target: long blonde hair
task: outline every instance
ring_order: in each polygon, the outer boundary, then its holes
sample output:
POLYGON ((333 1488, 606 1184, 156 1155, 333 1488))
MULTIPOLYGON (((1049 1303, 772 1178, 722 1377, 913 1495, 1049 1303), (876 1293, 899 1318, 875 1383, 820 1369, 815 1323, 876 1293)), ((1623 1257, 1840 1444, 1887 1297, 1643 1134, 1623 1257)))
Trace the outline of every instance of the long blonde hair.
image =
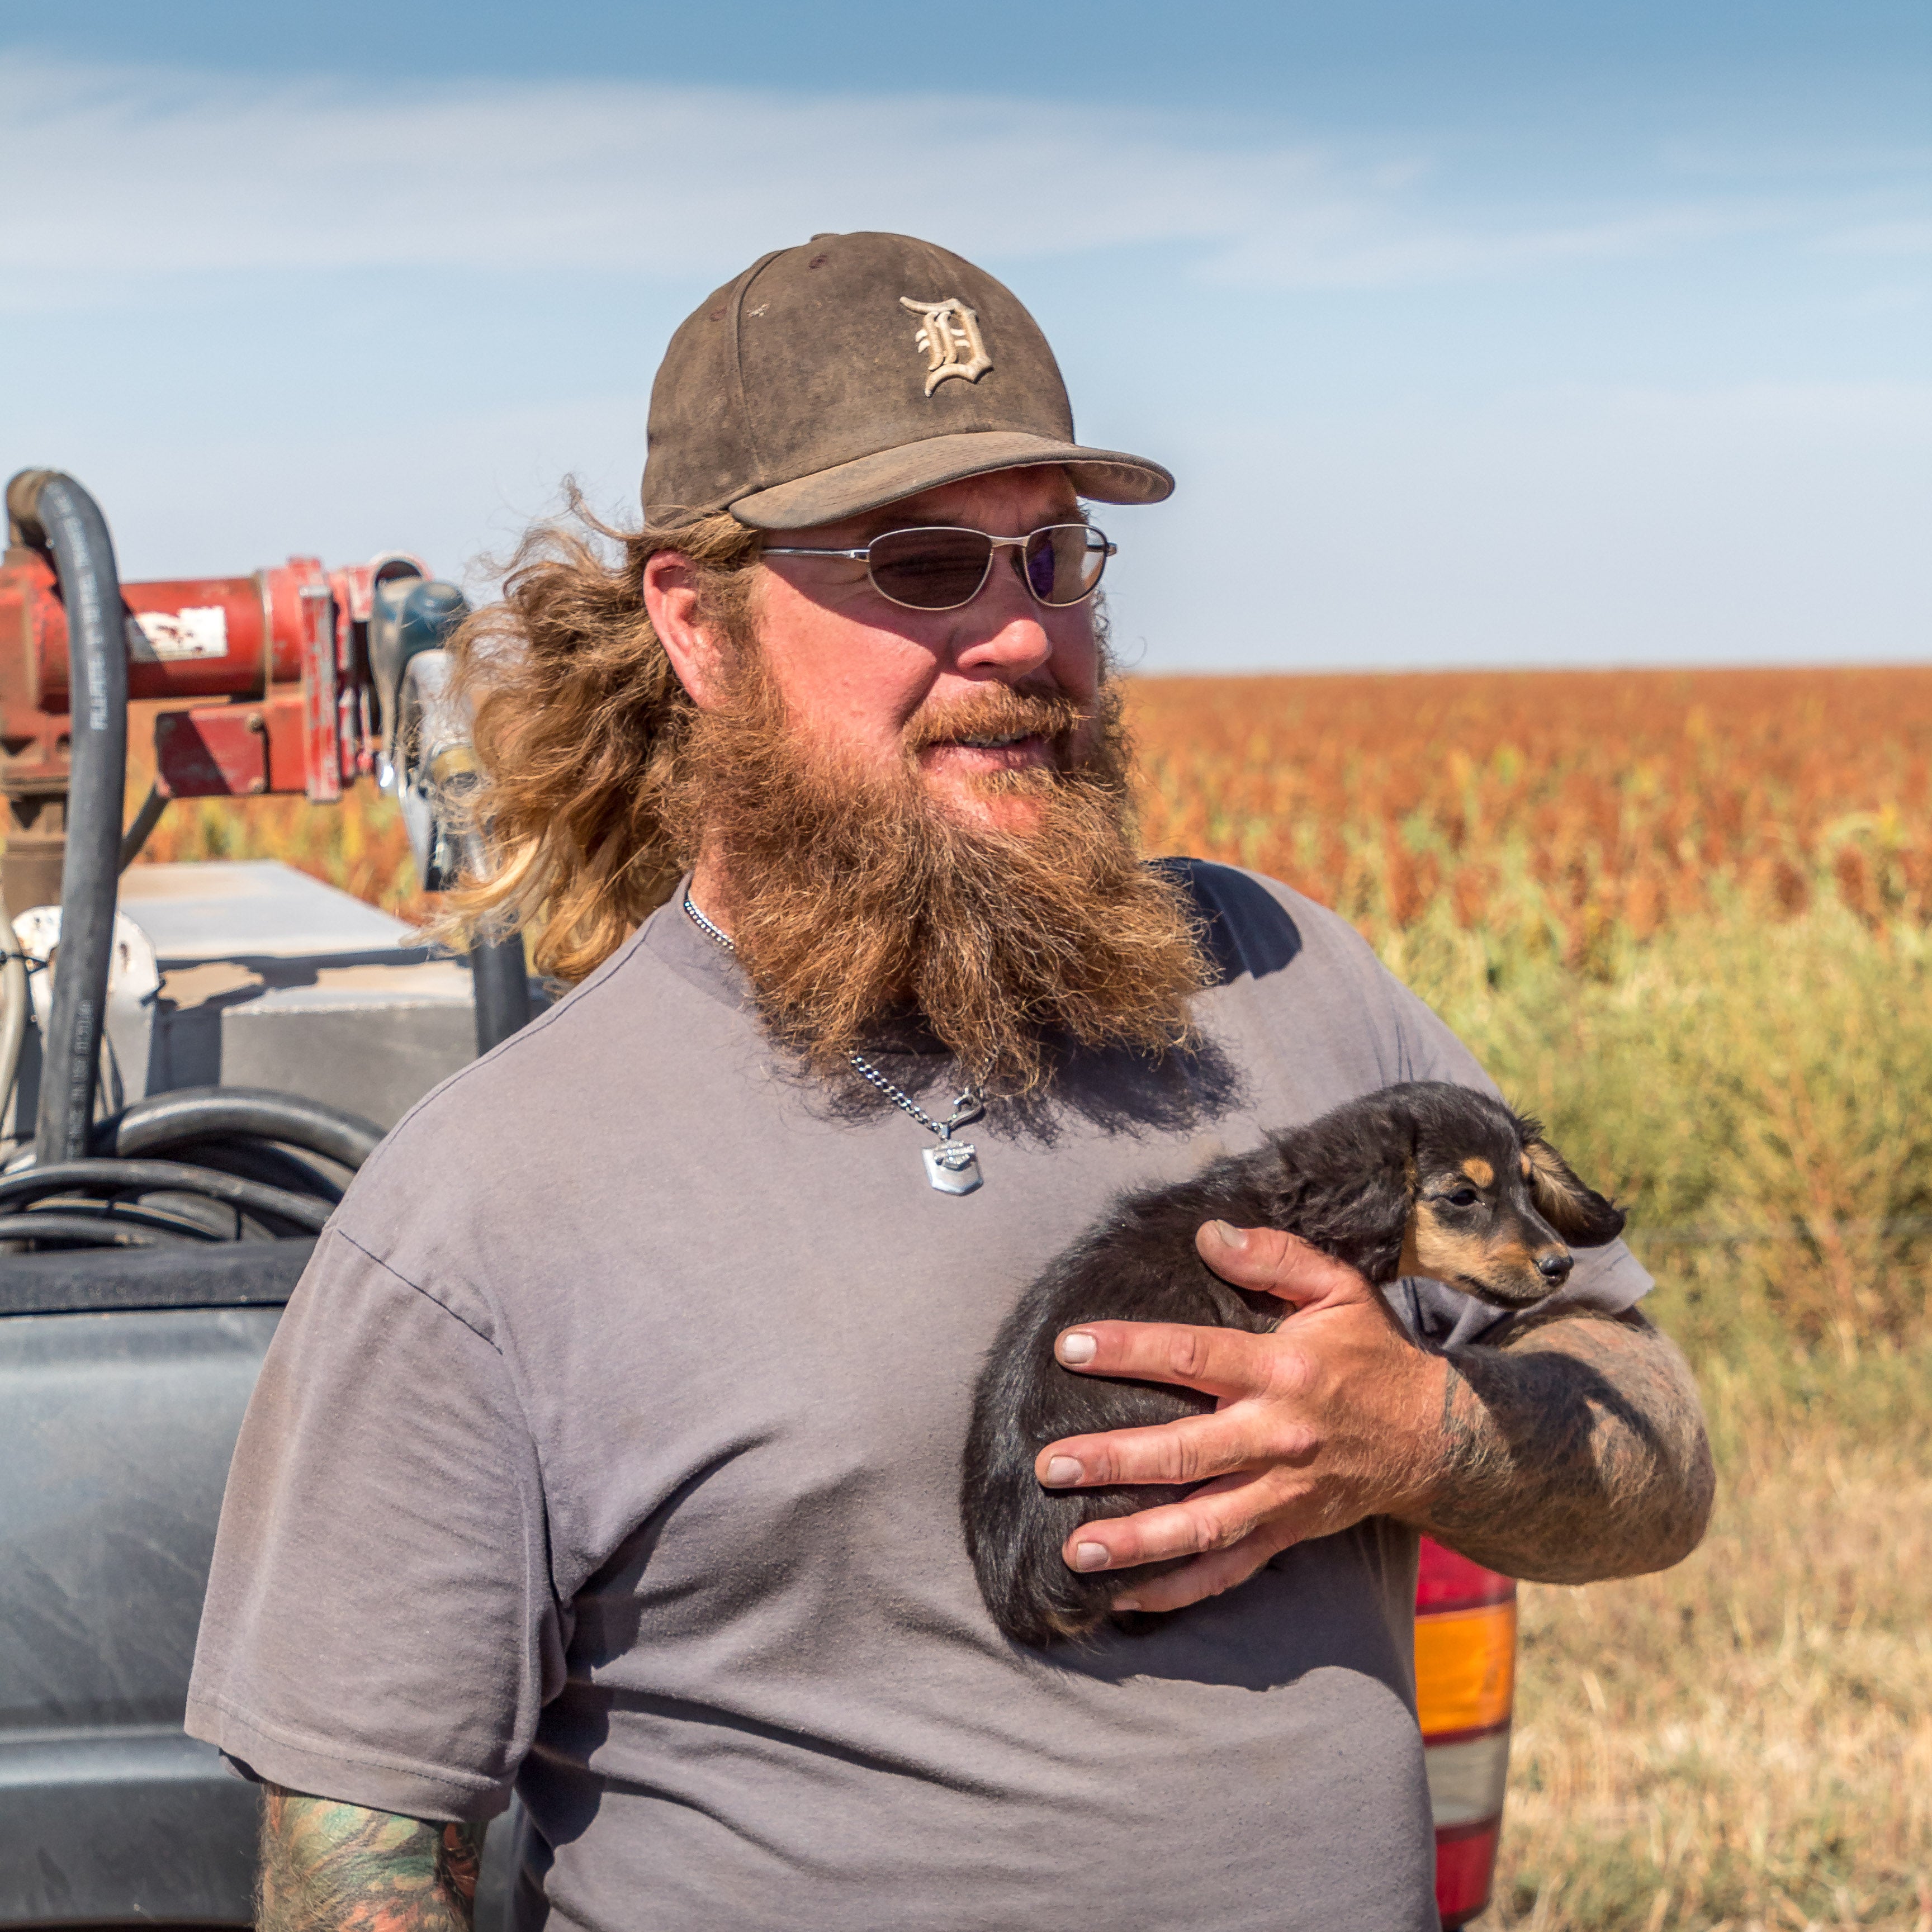
POLYGON ((502 598, 468 617, 452 640, 459 688, 475 704, 475 742, 484 777, 469 808, 487 831, 494 867, 488 878, 466 878, 446 902, 444 927, 458 935, 530 930, 537 970, 573 982, 593 970, 659 903, 692 858, 695 828, 678 824, 669 808, 680 757, 696 714, 647 616, 641 590, 645 565, 656 551, 674 548, 698 567, 701 617, 736 640, 748 635, 760 536, 725 513, 676 530, 616 531, 592 515, 572 488, 569 519, 537 526, 524 540, 506 578, 502 598))

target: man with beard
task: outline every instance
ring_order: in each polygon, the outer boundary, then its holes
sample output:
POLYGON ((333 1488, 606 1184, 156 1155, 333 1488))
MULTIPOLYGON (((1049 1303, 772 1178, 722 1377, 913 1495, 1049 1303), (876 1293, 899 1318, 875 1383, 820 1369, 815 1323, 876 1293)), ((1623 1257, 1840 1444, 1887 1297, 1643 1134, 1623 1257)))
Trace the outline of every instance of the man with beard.
POLYGON ((1093 595, 1111 548, 1081 505, 1164 497, 1158 465, 1078 444, 1051 351, 1012 294, 958 256, 902 236, 854 234, 767 256, 710 300, 677 333, 653 392, 643 529, 611 560, 567 533, 542 535, 464 641, 500 870, 466 895, 472 920, 524 924, 571 995, 417 1108, 356 1180, 288 1310, 237 1448, 196 1671, 189 1724, 266 1786, 262 1927, 452 1927, 469 1918, 480 1824, 521 1794, 519 1913, 599 1928, 1420 1928, 1432 1924, 1430 1820, 1408 1662, 1418 1528, 1516 1574, 1577 1581, 1674 1562, 1701 1533, 1710 1479, 1694 1389, 1671 1349, 1632 1311, 1648 1279, 1620 1245, 1586 1256, 1535 1321, 1508 1323, 1438 1283, 1407 1282, 1385 1300, 1348 1270, 1266 1230, 1203 1229, 1210 1265, 1298 1309, 1269 1336, 1100 1322, 1061 1338, 1068 1366, 1208 1387, 1222 1406, 1196 1424, 1048 1446, 1042 1481, 1200 1483, 1172 1505, 1089 1526, 1065 1555, 1083 1570, 1192 1557, 1133 1594, 1154 1630, 1038 1654, 1002 1642, 979 1600, 956 1522, 958 1464, 980 1358, 1019 1291, 1121 1186, 1165 1178, 1393 1081, 1484 1076, 1341 920, 1283 888, 1222 867, 1134 858, 1124 746, 1093 595))

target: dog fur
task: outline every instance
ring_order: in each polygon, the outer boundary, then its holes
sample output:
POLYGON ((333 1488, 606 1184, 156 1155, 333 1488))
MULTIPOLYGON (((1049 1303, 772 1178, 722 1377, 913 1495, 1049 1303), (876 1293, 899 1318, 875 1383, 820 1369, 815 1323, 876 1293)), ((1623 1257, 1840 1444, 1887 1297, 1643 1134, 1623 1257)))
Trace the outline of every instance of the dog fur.
MULTIPOLYGON (((1180 1490, 1148 1484, 1049 1491, 1036 1480, 1034 1462, 1048 1442, 1076 1436, 1167 1423, 1214 1408, 1214 1398, 1179 1386, 1102 1378, 1063 1369, 1053 1353, 1058 1336, 1084 1322, 1110 1319, 1273 1330, 1285 1315, 1280 1301, 1226 1284, 1199 1259, 1194 1236, 1207 1220, 1288 1231, 1351 1266, 1379 1288, 1405 1276, 1430 1276, 1500 1308, 1523 1310, 1560 1288, 1572 1264, 1568 1246, 1606 1244, 1622 1231, 1623 1213, 1580 1181, 1532 1120, 1478 1090, 1444 1082, 1396 1084, 1348 1103, 1249 1154, 1220 1160, 1188 1181, 1120 1196, 1087 1234, 1055 1259, 1027 1291, 993 1343, 977 1385, 961 1498, 963 1526, 983 1597, 1004 1634, 1034 1647, 1087 1635, 1108 1619, 1112 1598, 1186 1558, 1087 1576, 1066 1564, 1062 1547, 1079 1525, 1174 1501, 1180 1490)), ((1149 1627, 1155 1618, 1128 1614, 1111 1620, 1129 1629, 1149 1627)))

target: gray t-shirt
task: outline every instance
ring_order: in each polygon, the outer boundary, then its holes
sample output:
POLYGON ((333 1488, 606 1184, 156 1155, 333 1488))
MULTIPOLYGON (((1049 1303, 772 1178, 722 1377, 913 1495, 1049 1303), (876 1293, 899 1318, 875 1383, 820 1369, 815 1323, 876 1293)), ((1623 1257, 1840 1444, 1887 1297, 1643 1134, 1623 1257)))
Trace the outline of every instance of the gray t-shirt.
MULTIPOLYGON (((926 1184, 923 1130, 894 1110, 839 1107, 777 1062, 748 1010, 736 968, 672 903, 560 1005, 431 1095, 391 1136, 339 1209, 278 1330, 241 1436, 222 1520, 190 1701, 188 1727, 272 1782, 370 1807, 428 1817, 486 1817, 520 1790, 535 1827, 521 1920, 667 1932, 1040 1932, 1432 1928, 1430 1819, 1411 1688, 1414 1534, 1383 1518, 1287 1551, 1237 1590, 1085 1651, 1017 1652, 998 1638, 978 1598, 956 1516, 970 1392, 983 1352, 1022 1287, 1124 1186, 1172 1178, 1364 1091, 1408 1078, 1483 1079, 1469 1056, 1340 919, 1283 888, 1224 868, 1196 866, 1222 978, 1199 1000, 1206 1054, 1155 1072, 1124 1054, 1075 1057, 1045 1108, 996 1105, 971 1129, 986 1184, 964 1197, 926 1184)), ((1486 1334, 1496 1314, 1435 1283, 1403 1282, 1391 1298, 1411 1329, 1432 1340, 1486 1334)), ((1634 1303, 1649 1279, 1621 1245, 1582 1256, 1562 1299, 1606 1310, 1634 1303)), ((881 1044, 878 1064, 943 1110, 944 1062, 909 1036, 881 1044)))

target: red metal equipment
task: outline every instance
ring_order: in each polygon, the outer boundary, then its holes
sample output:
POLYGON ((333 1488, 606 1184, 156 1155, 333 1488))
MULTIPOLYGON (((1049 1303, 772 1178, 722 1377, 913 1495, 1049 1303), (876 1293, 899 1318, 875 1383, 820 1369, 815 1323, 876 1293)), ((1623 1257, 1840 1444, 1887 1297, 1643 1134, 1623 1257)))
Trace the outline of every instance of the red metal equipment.
MULTIPOLYGON (((428 578, 428 568, 415 556, 394 552, 362 565, 331 570, 306 556, 244 577, 123 584, 131 700, 180 700, 183 708, 156 718, 156 790, 164 798, 302 793, 317 802, 338 800, 345 786, 376 770, 382 724, 373 691, 367 637, 377 586, 400 580, 428 578)), ((0 891, 14 910, 58 900, 69 770, 68 625, 52 565, 40 550, 16 543, 0 561, 0 793, 8 805, 0 891)))

